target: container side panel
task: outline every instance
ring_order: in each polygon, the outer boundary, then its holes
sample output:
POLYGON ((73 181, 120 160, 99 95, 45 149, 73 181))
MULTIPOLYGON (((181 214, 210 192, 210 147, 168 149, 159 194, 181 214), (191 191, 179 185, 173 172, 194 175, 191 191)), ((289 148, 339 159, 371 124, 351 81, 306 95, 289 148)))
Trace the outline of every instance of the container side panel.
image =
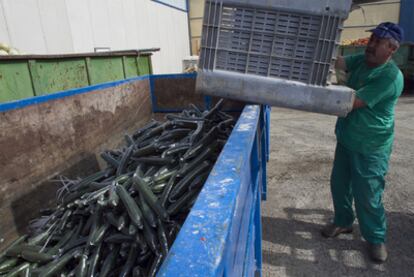
POLYGON ((149 57, 139 57, 138 60, 138 69, 140 77, 142 75, 152 74, 151 73, 151 61, 149 57))
POLYGON ((97 84, 107 82, 124 79, 123 67, 122 62, 122 57, 107 57, 103 58, 90 58, 90 80, 91 84, 97 84))
POLYGON ((0 63, 0 103, 15 100, 21 99, 34 96, 34 93, 31 81, 31 78, 28 66, 27 61, 14 61, 10 62, 4 62, 0 63))
POLYGON ((73 178, 93 172, 101 161, 97 158, 103 149, 114 149, 124 142, 124 133, 130 133, 148 122, 152 115, 148 80, 140 80, 125 83, 53 100, 16 109, 0 112, 0 144, 2 148, 0 155, 0 177, 2 181, 2 190, 0 194, 0 203, 1 233, 5 242, 0 244, 1 249, 18 234, 25 233, 28 220, 38 216, 37 211, 52 203, 48 200, 54 199, 54 193, 57 189, 56 185, 45 181, 72 168, 79 168, 67 177, 73 178))
POLYGON ((35 83, 39 84, 40 89, 36 91, 36 95, 42 95, 70 89, 84 87, 89 85, 87 75, 84 59, 72 59, 68 60, 40 61, 33 63, 31 69, 33 78, 35 83))
POLYGON ((134 57, 124 57, 123 61, 124 65, 123 63, 125 73, 125 77, 128 78, 139 76, 138 75, 137 59, 134 57))

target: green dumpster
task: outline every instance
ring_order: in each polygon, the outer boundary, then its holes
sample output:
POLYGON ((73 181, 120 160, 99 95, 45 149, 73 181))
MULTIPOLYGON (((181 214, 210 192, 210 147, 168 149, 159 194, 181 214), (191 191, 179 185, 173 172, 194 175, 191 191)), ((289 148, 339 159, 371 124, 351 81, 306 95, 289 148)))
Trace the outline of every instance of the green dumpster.
POLYGON ((74 54, 56 55, 24 55, 0 56, 0 103, 36 96, 43 95, 60 91, 124 79, 144 75, 152 74, 151 56, 153 51, 157 51, 160 49, 147 49, 145 50, 132 50, 74 54))

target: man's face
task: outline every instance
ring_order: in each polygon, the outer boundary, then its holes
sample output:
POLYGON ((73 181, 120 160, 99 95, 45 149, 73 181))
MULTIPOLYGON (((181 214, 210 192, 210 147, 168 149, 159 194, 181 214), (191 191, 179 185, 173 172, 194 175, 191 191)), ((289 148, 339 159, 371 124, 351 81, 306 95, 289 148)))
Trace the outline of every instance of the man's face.
POLYGON ((390 43, 389 39, 385 38, 380 38, 373 34, 372 34, 366 48, 365 53, 365 57, 367 64, 377 65, 385 64, 395 51, 396 47, 390 43))

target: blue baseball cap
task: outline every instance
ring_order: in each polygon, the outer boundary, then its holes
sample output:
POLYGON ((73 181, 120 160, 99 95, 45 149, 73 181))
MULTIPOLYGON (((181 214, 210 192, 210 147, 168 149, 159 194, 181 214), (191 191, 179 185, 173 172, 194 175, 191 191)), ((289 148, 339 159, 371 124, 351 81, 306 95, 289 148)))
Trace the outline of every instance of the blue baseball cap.
POLYGON ((375 28, 367 31, 371 32, 380 38, 390 38, 394 39, 400 43, 403 41, 404 37, 404 32, 402 28, 398 25, 394 23, 390 22, 385 22, 380 24, 375 28))

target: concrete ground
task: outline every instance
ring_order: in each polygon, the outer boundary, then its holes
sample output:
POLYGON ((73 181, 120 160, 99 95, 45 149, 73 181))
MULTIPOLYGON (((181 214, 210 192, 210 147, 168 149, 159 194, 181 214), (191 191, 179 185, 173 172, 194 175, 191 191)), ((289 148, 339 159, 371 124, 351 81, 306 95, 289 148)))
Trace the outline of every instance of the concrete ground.
POLYGON ((364 244, 356 221, 354 234, 342 235, 335 239, 321 238, 320 229, 331 220, 333 215, 329 184, 329 180, 336 140, 334 134, 335 117, 276 108, 272 108, 271 121, 271 152, 268 167, 268 200, 262 204, 263 241, 263 276, 414 276, 414 97, 401 97, 396 110, 396 137, 388 175, 384 201, 387 212, 388 228, 388 244, 389 260, 383 265, 373 264, 368 258, 364 244))

